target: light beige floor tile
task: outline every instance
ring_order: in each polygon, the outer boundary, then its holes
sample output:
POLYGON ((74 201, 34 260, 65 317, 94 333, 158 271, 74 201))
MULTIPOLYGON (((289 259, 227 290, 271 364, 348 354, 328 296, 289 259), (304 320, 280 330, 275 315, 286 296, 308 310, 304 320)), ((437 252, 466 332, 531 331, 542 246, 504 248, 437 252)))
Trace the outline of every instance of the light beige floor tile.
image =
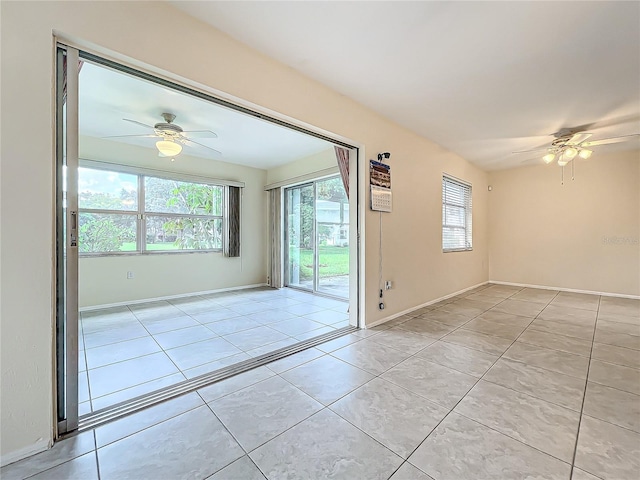
POLYGON ((396 472, 389 480, 433 480, 432 478, 409 463, 405 462, 396 472))
POLYGON ((471 320, 466 316, 455 314, 439 310, 434 310, 424 314, 420 315, 417 317, 429 321, 435 321, 439 323, 455 327, 458 327, 466 323, 471 320))
POLYGON ((507 339, 513 341, 525 330, 526 326, 511 325, 500 322, 484 319, 479 317, 464 325, 465 330, 471 330, 507 339))
POLYGON ((309 348, 302 351, 284 358, 267 364, 266 367, 278 374, 298 366, 325 355, 323 352, 315 348, 309 348))
POLYGON ((449 410, 403 388, 381 379, 377 378, 347 395, 330 406, 332 410, 357 427, 403 458, 407 458, 445 416, 449 410))
POLYGON ((588 358, 581 356, 550 349, 517 341, 505 352, 504 357, 549 370, 582 379, 586 379, 589 362, 588 358))
POLYGON ((302 422, 250 453, 250 457, 269 479, 310 479, 331 478, 379 480, 388 479, 402 462, 401 458, 331 411, 325 409, 302 422))
POLYGON ((568 322, 560 320, 535 319, 528 328, 529 329, 554 334, 567 336, 577 338, 591 342, 594 335, 594 326, 578 325, 572 324, 568 322))
POLYGON ((350 364, 362 369, 374 375, 379 375, 408 358, 412 353, 403 351, 374 342, 373 339, 366 339, 332 352, 331 355, 350 364))
POLYGON ((404 330, 399 327, 395 327, 393 328, 379 333, 369 338, 370 341, 391 347, 406 352, 410 354, 414 354, 425 348, 435 342, 436 340, 432 338, 412 332, 404 330))
POLYGON ((517 341, 573 354, 589 357, 591 350, 591 341, 575 338, 557 334, 539 331, 529 327, 518 339, 517 341))
POLYGON ((206 402, 210 402, 262 381, 275 375, 276 374, 265 366, 261 366, 220 381, 197 390, 200 397, 206 402))
POLYGON ((96 444, 98 448, 102 447, 152 426, 163 422, 188 411, 204 405, 204 400, 197 394, 194 392, 175 398, 101 426, 95 429, 96 444))
POLYGON ((421 317, 417 317, 401 324, 394 328, 397 328, 423 335, 436 339, 441 338, 455 329, 456 327, 431 320, 427 320, 421 317))
POLYGON ((600 296, 596 295, 567 292, 559 292, 557 296, 552 300, 550 304, 556 306, 560 306, 588 310, 597 311, 600 299, 600 296))
POLYGON ((557 373, 537 367, 508 359, 502 357, 487 373, 483 378, 488 381, 510 388, 519 392, 527 394, 576 411, 580 411, 585 384, 584 380, 557 373))
POLYGON ((282 373, 280 376, 324 405, 330 404, 374 378, 374 376, 350 364, 337 359, 329 355, 321 357, 282 373))
POLYGON ((592 358, 609 363, 640 369, 640 351, 616 346, 612 345, 602 344, 595 342, 593 346, 592 358))
POLYGON ((601 299, 599 311, 606 314, 618 314, 637 318, 640 317, 640 300, 627 298, 602 296, 601 299))
POLYGON ((244 456, 229 465, 207 479, 208 480, 265 480, 265 478, 257 467, 248 456, 244 456))
POLYGON ((640 396, 596 383, 588 382, 584 405, 584 414, 634 431, 640 434, 640 396))
POLYGON ((581 422, 575 464, 579 468, 606 480, 637 480, 640 469, 640 434, 631 431, 583 414, 581 422))
POLYGON ((202 406, 99 449, 98 456, 101 480, 132 478, 203 478, 212 474, 243 455, 241 448, 208 407, 202 406))
POLYGON ((598 315, 598 321, 605 321, 609 322, 622 323, 634 325, 640 325, 640 317, 617 314, 613 313, 599 312, 598 315))
POLYGON ((62 464, 49 470, 47 470, 29 478, 29 480, 48 480, 69 479, 98 480, 98 466, 95 452, 91 452, 62 464))
POLYGON ((420 357, 430 361, 467 374, 480 377, 492 366, 499 357, 495 355, 490 354, 451 343, 438 341, 417 354, 420 357))
POLYGON ((608 363, 592 359, 589 371, 589 381, 612 387, 632 393, 640 396, 640 370, 628 367, 608 363))
POLYGON ((513 300, 512 297, 497 305, 492 309, 495 311, 528 317, 535 317, 545 308, 545 304, 517 300, 513 300))
POLYGON ((459 345, 474 349, 494 355, 501 355, 511 345, 512 341, 504 338, 488 335, 473 331, 461 328, 442 338, 442 341, 459 345))
POLYGON ((595 324, 596 316, 596 312, 593 311, 560 306, 552 305, 548 305, 540 314, 538 318, 548 320, 564 322, 569 322, 573 324, 580 325, 591 326, 595 324))
POLYGON ((411 463, 437 480, 454 480, 471 479, 494 480, 518 480, 527 479, 568 480, 570 473, 570 465, 498 432, 452 412, 421 445, 409 459, 411 463))
POLYGON ((381 378, 407 389, 432 401, 444 407, 451 408, 466 394, 477 381, 477 378, 428 361, 416 356, 410 358, 383 374, 381 378))
POLYGON ((597 477, 589 473, 574 467, 573 470, 572 477, 571 475, 571 480, 603 480, 599 478, 601 477, 597 477))
POLYGON ((454 411, 491 428, 571 464, 577 435, 580 413, 515 391, 498 385, 481 380, 464 398, 456 407, 454 411))
POLYGON ((92 452, 95 448, 94 436, 92 431, 88 431, 54 444, 54 446, 48 450, 15 463, 5 466, 0 469, 0 477, 3 480, 20 480, 55 467, 87 453, 92 452))
POLYGON ((216 415, 247 452, 252 450, 275 437, 323 408, 321 404, 283 379, 276 376, 216 400, 209 404, 216 415))
POLYGON ((519 300, 532 302, 537 303, 547 304, 553 300, 559 292, 555 290, 550 290, 530 288, 525 288, 511 297, 514 300, 519 300))

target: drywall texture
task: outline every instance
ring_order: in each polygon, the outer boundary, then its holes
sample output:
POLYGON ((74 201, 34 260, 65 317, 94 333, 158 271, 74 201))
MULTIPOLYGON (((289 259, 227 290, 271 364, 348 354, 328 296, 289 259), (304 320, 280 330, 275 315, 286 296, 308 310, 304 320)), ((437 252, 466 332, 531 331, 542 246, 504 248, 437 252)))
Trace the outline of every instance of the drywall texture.
POLYGON ((561 171, 557 165, 545 165, 494 172, 489 175, 493 190, 490 194, 490 280, 621 294, 640 295, 640 152, 636 151, 610 154, 606 155, 596 150, 589 161, 577 160, 575 180, 571 180, 570 169, 565 168, 565 185, 561 185, 561 171))
MULTIPOLYGON (((357 143, 360 147, 360 172, 366 172, 366 160, 385 150, 392 153, 394 212, 382 215, 384 228, 383 256, 384 278, 395 281, 395 289, 386 293, 387 310, 378 311, 378 214, 367 210, 363 219, 364 294, 363 314, 367 324, 444 295, 487 280, 487 175, 461 158, 331 90, 258 53, 163 2, 4 2, 0 2, 1 29, 2 140, 1 219, 2 237, 1 360, 1 455, 4 460, 38 444, 40 439, 52 439, 53 421, 53 335, 55 294, 53 278, 54 230, 53 90, 54 32, 97 52, 157 72, 211 92, 238 98, 357 143), (474 251, 443 254, 441 248, 441 176, 444 171, 474 184, 474 251), (167 31, 172 32, 171 42, 166 42, 167 31)), ((353 72, 365 82, 368 72, 353 72)), ((365 191, 360 202, 369 202, 365 191)))
POLYGON ((109 163, 116 162, 120 164, 226 180, 246 182, 242 190, 241 233, 241 257, 230 259, 219 252, 207 253, 163 254, 93 257, 81 257, 79 263, 79 308, 155 298, 159 297, 265 283, 266 277, 266 242, 264 232, 266 228, 266 194, 263 190, 267 171, 213 160, 183 155, 174 162, 159 158, 153 150, 83 136, 80 140, 80 158, 109 163), (134 271, 134 279, 127 279, 127 271, 134 271))

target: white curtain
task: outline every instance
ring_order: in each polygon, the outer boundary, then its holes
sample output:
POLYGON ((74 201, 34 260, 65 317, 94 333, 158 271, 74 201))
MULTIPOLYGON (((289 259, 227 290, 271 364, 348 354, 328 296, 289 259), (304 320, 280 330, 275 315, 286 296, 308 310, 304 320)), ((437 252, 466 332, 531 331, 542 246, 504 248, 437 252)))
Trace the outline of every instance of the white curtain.
POLYGON ((268 234, 269 248, 268 252, 269 258, 269 286, 280 289, 283 285, 282 245, 282 188, 278 187, 269 190, 268 219, 268 234))

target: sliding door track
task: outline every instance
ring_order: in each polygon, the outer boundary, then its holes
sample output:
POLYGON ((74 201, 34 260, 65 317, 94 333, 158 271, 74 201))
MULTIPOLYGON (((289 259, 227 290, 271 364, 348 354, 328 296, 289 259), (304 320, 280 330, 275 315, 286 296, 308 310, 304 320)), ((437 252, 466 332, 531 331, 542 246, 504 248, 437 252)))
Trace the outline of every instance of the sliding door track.
POLYGON ((356 327, 349 326, 288 346, 260 356, 237 363, 171 386, 104 408, 80 417, 77 432, 85 431, 137 412, 151 406, 199 389, 269 363, 286 357, 329 341, 357 331, 356 327))

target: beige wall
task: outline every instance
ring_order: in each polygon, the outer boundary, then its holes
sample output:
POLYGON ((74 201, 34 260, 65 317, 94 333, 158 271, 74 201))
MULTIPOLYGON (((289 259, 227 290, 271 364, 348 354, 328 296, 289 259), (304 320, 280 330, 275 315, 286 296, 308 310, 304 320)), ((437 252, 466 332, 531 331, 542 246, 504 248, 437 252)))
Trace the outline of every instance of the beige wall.
POLYGON ((262 190, 266 179, 266 170, 184 155, 180 155, 175 162, 159 158, 154 151, 140 147, 116 143, 100 139, 82 137, 80 143, 80 155, 82 159, 121 164, 179 173, 203 176, 219 179, 246 182, 242 190, 241 235, 241 258, 229 258, 218 252, 212 253, 165 254, 79 258, 79 301, 80 308, 175 295, 266 283, 266 241, 264 233, 266 226, 266 193, 262 190), (127 271, 134 271, 134 279, 126 279, 127 271))
MULTIPOLYGON (((487 175, 462 159, 335 92, 258 53, 162 2, 1 2, 2 163, 1 194, 2 265, 1 320, 1 454, 3 463, 35 450, 53 438, 53 340, 54 336, 53 227, 54 223, 53 92, 54 30, 95 50, 168 75, 212 92, 218 91, 242 99, 361 145, 360 170, 366 172, 366 160, 383 151, 392 151, 394 213, 384 215, 384 278, 395 281, 395 289, 386 293, 387 310, 378 311, 378 214, 366 210, 362 234, 364 263, 364 317, 367 325, 419 304, 487 280, 487 175), (443 254, 441 250, 441 177, 442 171, 474 183, 474 252, 443 254), (167 42, 166 31, 178 32, 167 42)), ((352 72, 366 82, 368 72, 352 72)))
POLYGON ((295 177, 299 177, 327 169, 335 169, 336 174, 338 171, 337 162, 333 146, 330 149, 299 159, 285 165, 272 168, 267 171, 267 183, 268 185, 290 180, 295 181, 295 177))
POLYGON ((557 165, 544 165, 494 172, 489 177, 494 190, 490 194, 490 280, 601 292, 635 295, 640 295, 640 151, 608 154, 596 151, 588 161, 579 160, 576 167, 575 180, 571 180, 570 169, 565 168, 565 186, 561 185, 561 171, 557 165))

